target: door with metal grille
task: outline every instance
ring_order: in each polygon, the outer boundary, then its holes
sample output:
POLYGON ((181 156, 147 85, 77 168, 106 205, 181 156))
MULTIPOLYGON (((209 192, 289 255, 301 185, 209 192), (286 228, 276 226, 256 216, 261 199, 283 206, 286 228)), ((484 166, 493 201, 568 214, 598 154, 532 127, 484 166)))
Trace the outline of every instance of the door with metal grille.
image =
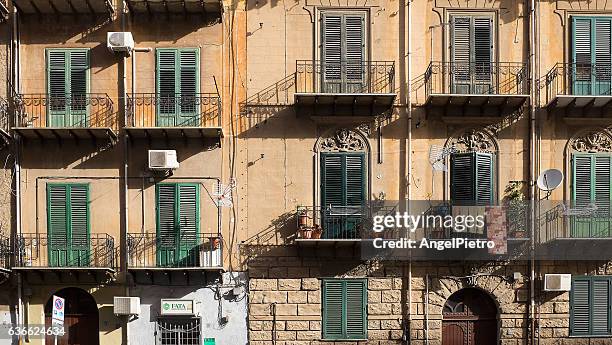
POLYGON ((165 318, 161 319, 158 319, 157 323, 156 340, 156 345, 201 345, 201 320, 198 318, 165 318))

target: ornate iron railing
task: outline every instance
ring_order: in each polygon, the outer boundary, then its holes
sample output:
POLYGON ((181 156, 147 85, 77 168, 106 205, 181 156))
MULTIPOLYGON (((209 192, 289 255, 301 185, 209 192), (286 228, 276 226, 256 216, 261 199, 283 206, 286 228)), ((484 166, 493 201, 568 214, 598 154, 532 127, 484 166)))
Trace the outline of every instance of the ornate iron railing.
POLYGON ((0 98, 0 129, 1 129, 7 132, 10 128, 10 120, 9 105, 8 100, 4 98, 0 98))
POLYGON ((608 96, 612 95, 611 65, 563 63, 558 63, 546 74, 547 98, 547 103, 551 102, 554 98, 560 95, 578 95, 599 96, 603 95, 608 96))
POLYGON ((207 233, 201 233, 196 236, 190 236, 186 235, 169 238, 160 236, 154 233, 149 233, 139 234, 133 233, 128 235, 127 239, 128 243, 128 266, 136 268, 194 268, 198 267, 209 268, 223 267, 223 255, 222 251, 223 245, 223 240, 221 234, 207 233))
POLYGON ((220 127, 222 106, 220 96, 215 93, 177 94, 140 93, 133 95, 128 94, 127 106, 128 122, 128 127, 220 127))
POLYGON ((56 267, 60 268, 81 267, 109 268, 114 269, 118 266, 117 263, 116 250, 113 237, 107 234, 92 234, 85 238, 80 239, 76 238, 68 239, 64 236, 50 236, 46 234, 23 234, 18 237, 16 246, 17 254, 17 267, 56 267))
POLYGON ((19 127, 34 127, 38 128, 53 127, 96 128, 111 128, 116 130, 118 127, 118 117, 115 111, 113 102, 107 94, 103 93, 89 93, 85 94, 21 94, 15 95, 16 119, 16 125, 19 127))
POLYGON ((473 94, 478 95, 484 94, 497 95, 529 95, 529 75, 527 65, 523 63, 497 62, 484 64, 470 63, 440 62, 431 62, 425 73, 426 96, 438 94, 460 94, 469 95, 473 94))
POLYGON ((9 237, 3 236, 5 235, 0 235, 0 268, 2 268, 6 269, 10 268, 11 250, 10 241, 9 237))
POLYGON ((332 63, 325 63, 320 61, 304 60, 297 60, 296 65, 295 84, 297 93, 395 93, 395 66, 393 61, 367 61, 332 63))
POLYGON ((612 206, 609 202, 595 200, 591 203, 585 204, 576 204, 575 202, 559 203, 548 208, 539 210, 539 237, 538 241, 542 243, 561 238, 584 239, 612 239, 612 215, 610 211, 612 206))

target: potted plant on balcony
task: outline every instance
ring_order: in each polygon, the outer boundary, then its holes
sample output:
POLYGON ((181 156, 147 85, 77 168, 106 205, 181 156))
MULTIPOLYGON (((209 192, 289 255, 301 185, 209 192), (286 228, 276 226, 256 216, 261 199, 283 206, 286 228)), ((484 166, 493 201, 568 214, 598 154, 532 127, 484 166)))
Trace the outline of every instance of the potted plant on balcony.
POLYGON ((220 237, 212 237, 211 239, 210 237, 211 246, 213 250, 219 249, 220 247, 221 241, 220 237))
POLYGON ((308 223, 308 217, 306 208, 299 206, 298 207, 297 211, 298 223, 298 227, 301 228, 306 227, 308 223))
POLYGON ((504 198, 506 209, 506 214, 508 222, 508 233, 509 237, 518 238, 527 238, 526 229, 528 219, 527 215, 528 209, 524 202, 525 198, 524 187, 527 183, 524 181, 511 181, 506 187, 504 191, 504 198))
POLYGON ((322 234, 323 230, 319 224, 315 224, 313 228, 312 235, 312 239, 320 239, 322 234))

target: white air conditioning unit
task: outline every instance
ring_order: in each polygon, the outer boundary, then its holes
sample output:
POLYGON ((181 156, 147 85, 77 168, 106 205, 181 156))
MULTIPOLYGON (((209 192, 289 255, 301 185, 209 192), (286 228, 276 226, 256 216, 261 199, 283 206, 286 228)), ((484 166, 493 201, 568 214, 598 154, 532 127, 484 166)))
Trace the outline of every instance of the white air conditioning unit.
POLYGON ((149 150, 149 170, 173 170, 178 168, 179 164, 177 160, 177 155, 175 150, 149 150))
POLYGON ((545 274, 544 285, 544 291, 571 291, 571 274, 545 274))
POLYGON ((114 296, 114 315, 140 315, 140 297, 118 297, 114 296))
POLYGON ((131 52, 134 48, 134 41, 131 32, 107 32, 107 47, 110 51, 117 52, 131 52))

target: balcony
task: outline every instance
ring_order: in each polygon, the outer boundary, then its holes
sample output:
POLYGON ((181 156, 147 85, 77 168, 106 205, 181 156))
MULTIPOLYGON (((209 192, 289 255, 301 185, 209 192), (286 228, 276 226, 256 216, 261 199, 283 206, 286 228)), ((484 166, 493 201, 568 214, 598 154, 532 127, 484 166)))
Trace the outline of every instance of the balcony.
POLYGON ((541 207, 537 240, 537 254, 544 259, 549 258, 553 260, 609 260, 612 256, 610 249, 612 245, 612 219, 609 202, 593 201, 592 203, 579 205, 571 202, 557 202, 547 207, 541 207))
POLYGON ((1 147, 10 143, 11 137, 9 132, 10 128, 10 118, 9 105, 8 100, 4 98, 0 98, 0 138, 3 144, 0 144, 0 148, 1 147))
POLYGON ((0 235, 0 284, 4 282, 8 277, 10 273, 10 267, 11 251, 10 240, 7 236, 0 235))
POLYGON ((610 65, 603 66, 594 64, 589 65, 568 63, 558 63, 546 74, 546 102, 549 109, 555 109, 565 111, 565 118, 577 118, 582 124, 585 118, 603 118, 612 119, 612 114, 608 111, 611 104, 612 106, 612 92, 611 69, 610 65))
POLYGON ((111 0, 34 0, 15 0, 14 4, 20 13, 28 14, 47 15, 72 15, 87 14, 92 15, 105 14, 109 16, 114 13, 114 8, 111 0))
POLYGON ((154 233, 130 233, 128 237, 128 268, 136 280, 141 283, 158 284, 188 284, 208 272, 220 272, 223 268, 222 257, 223 240, 220 234, 212 233, 201 233, 194 236, 188 236, 173 238, 163 238, 154 233))
POLYGON ((18 237, 16 262, 13 270, 25 273, 29 283, 69 283, 73 282, 86 283, 103 283, 113 280, 118 261, 117 250, 115 246, 114 238, 107 234, 99 233, 89 235, 88 238, 81 239, 73 238, 69 240, 61 236, 52 237, 46 234, 23 234, 18 237))
POLYGON ((108 95, 103 93, 99 94, 88 93, 88 94, 65 94, 60 95, 38 94, 23 94, 15 96, 16 116, 16 127, 12 128, 23 137, 27 139, 54 140, 72 139, 77 140, 110 140, 114 142, 117 138, 118 118, 114 110, 113 102, 108 95))
POLYGON ((370 61, 354 63, 346 62, 339 64, 332 64, 309 60, 298 60, 296 64, 295 85, 296 85, 295 102, 296 112, 300 115, 309 116, 314 119, 323 121, 328 120, 336 122, 340 118, 351 121, 371 121, 373 117, 383 115, 391 111, 396 97, 395 88, 395 67, 393 61, 370 61))
POLYGON ((156 13, 169 14, 177 14, 181 15, 190 14, 198 14, 205 17, 210 14, 218 17, 223 10, 222 7, 222 1, 218 0, 186 0, 182 1, 176 0, 159 1, 153 0, 127 0, 126 3, 129 10, 132 14, 144 14, 151 15, 156 13))
POLYGON ((483 118, 488 117, 497 118, 505 114, 511 113, 523 106, 529 97, 529 77, 527 65, 522 63, 499 62, 484 64, 472 64, 448 62, 431 62, 425 73, 426 99, 426 105, 431 109, 438 109, 443 112, 443 116, 461 117, 463 123, 468 118, 483 118))
POLYGON ((130 138, 149 139, 160 139, 181 138, 185 139, 196 138, 215 138, 219 140, 223 137, 221 112, 222 108, 221 100, 219 94, 209 93, 165 95, 153 93, 129 94, 127 103, 128 123, 127 130, 130 138))

